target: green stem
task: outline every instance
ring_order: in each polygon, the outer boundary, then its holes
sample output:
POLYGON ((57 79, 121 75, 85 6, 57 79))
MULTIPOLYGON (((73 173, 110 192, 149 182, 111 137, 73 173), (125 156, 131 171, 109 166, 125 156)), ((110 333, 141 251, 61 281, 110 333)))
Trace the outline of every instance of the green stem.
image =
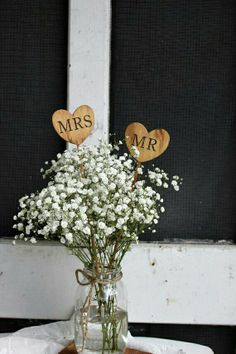
POLYGON ((117 313, 116 312, 116 302, 114 298, 110 298, 106 303, 103 299, 104 288, 103 290, 104 284, 96 284, 95 288, 98 305, 98 309, 101 321, 102 331, 102 342, 103 344, 102 353, 105 353, 106 350, 108 353, 112 353, 118 350, 118 338, 119 332, 117 326, 119 322, 116 318, 117 313))

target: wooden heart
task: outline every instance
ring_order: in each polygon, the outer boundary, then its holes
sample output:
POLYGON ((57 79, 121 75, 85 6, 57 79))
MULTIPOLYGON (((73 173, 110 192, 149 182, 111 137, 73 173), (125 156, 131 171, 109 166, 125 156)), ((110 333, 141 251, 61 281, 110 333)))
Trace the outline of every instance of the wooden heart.
POLYGON ((61 109, 54 112, 52 117, 52 121, 54 128, 60 137, 69 142, 74 144, 79 145, 87 138, 93 129, 94 125, 94 112, 90 107, 86 105, 82 105, 76 109, 72 115, 69 111, 61 109))
POLYGON ((125 134, 125 140, 128 148, 132 156, 136 155, 134 151, 131 146, 136 146, 139 151, 140 155, 137 157, 135 157, 137 161, 142 162, 151 160, 161 155, 167 148, 169 144, 170 138, 169 134, 166 130, 162 129, 156 129, 149 132, 147 130, 141 123, 136 122, 129 124, 126 129, 125 134))

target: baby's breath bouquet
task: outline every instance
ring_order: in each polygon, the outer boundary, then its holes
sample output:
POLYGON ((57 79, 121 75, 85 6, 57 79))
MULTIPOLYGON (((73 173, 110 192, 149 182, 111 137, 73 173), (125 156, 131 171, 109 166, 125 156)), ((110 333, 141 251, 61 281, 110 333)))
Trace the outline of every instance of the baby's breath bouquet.
MULTIPOLYGON (((18 232, 14 239, 21 239, 35 243, 41 238, 48 240, 57 239, 83 262, 85 268, 90 270, 95 277, 84 274, 95 291, 93 296, 97 298, 97 307, 99 315, 102 316, 102 312, 108 311, 108 319, 115 311, 114 293, 108 303, 104 304, 104 283, 107 287, 107 282, 101 281, 101 274, 119 269, 123 258, 133 242, 137 242, 139 234, 143 233, 145 229, 151 228, 153 233, 161 215, 165 210, 162 191, 170 186, 178 192, 181 181, 177 175, 170 179, 166 173, 157 167, 144 173, 144 169, 127 153, 119 154, 119 144, 113 145, 101 140, 96 146, 83 145, 76 149, 57 155, 57 160, 53 160, 51 164, 46 163, 46 168, 42 169, 43 176, 50 179, 46 187, 39 192, 20 198, 20 212, 14 217, 15 223, 14 227, 18 232)), ((119 326, 117 321, 113 320, 108 324, 103 321, 102 326, 103 341, 102 352, 113 352, 118 350, 118 336, 119 326)), ((87 336, 87 319, 83 322, 84 328, 82 335, 87 336)), ((87 301, 86 309, 91 303, 91 297, 87 301)), ((134 147, 135 151, 134 157, 139 151, 134 147)))

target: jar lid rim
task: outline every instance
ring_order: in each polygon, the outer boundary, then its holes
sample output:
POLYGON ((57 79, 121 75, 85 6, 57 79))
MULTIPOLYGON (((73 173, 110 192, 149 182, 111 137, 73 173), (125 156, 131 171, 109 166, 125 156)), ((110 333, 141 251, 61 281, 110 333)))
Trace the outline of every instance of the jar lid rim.
POLYGON ((96 268, 89 267, 85 267, 84 266, 83 271, 87 273, 94 274, 97 276, 109 276, 116 275, 120 273, 121 273, 121 266, 113 268, 110 268, 106 266, 104 268, 100 268, 99 270, 94 269, 96 268))

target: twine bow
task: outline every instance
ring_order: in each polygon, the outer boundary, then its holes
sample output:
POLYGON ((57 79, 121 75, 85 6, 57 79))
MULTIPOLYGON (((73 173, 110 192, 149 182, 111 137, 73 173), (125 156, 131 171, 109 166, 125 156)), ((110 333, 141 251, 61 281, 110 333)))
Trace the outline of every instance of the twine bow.
POLYGON ((101 273, 95 274, 87 274, 89 273, 81 269, 77 269, 75 272, 77 282, 82 286, 86 286, 90 284, 94 284, 96 283, 104 285, 109 284, 113 284, 120 280, 121 279, 123 275, 122 272, 118 272, 120 273, 115 277, 112 277, 112 279, 108 279, 106 280, 102 279, 102 275, 101 273), (81 274, 86 278, 89 280, 86 282, 82 282, 79 278, 79 274, 81 274))

